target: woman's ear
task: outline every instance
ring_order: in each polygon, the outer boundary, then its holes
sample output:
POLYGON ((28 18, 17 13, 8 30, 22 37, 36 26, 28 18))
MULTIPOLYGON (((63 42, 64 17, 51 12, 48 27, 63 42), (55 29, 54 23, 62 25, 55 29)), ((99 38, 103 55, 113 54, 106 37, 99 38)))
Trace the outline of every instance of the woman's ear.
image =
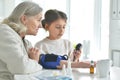
POLYGON ((22 15, 20 19, 23 24, 26 25, 27 17, 24 15, 22 15))

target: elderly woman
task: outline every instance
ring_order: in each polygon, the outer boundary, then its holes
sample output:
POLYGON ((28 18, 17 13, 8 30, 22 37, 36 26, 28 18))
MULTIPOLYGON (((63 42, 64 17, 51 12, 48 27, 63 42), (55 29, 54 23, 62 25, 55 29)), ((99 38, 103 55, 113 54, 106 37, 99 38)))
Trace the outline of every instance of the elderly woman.
POLYGON ((42 8, 38 5, 35 3, 27 1, 20 3, 13 11, 11 15, 7 18, 3 20, 3 21, 0 25, 0 59, 0 80, 14 80, 14 75, 17 74, 27 74, 32 73, 38 71, 42 69, 41 65, 38 64, 39 57, 40 53, 38 49, 32 47, 30 43, 26 40, 25 39, 25 35, 36 35, 38 31, 38 30, 41 26, 42 10, 42 8))

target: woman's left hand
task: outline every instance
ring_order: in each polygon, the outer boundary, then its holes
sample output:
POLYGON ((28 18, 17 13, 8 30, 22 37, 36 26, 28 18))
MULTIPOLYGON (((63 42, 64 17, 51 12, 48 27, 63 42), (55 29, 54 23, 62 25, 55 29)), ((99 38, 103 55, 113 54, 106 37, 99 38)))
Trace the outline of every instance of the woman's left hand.
POLYGON ((29 58, 33 59, 37 61, 39 61, 40 52, 39 49, 35 48, 30 48, 28 52, 29 58))

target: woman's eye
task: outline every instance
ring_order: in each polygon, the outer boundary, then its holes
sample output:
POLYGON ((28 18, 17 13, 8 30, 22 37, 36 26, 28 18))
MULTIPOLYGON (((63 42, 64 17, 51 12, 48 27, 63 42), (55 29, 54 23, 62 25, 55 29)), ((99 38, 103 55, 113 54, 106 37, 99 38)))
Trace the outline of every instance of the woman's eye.
POLYGON ((40 21, 42 20, 37 20, 40 21))
POLYGON ((40 19, 37 19, 37 21, 41 21, 41 17, 40 19))

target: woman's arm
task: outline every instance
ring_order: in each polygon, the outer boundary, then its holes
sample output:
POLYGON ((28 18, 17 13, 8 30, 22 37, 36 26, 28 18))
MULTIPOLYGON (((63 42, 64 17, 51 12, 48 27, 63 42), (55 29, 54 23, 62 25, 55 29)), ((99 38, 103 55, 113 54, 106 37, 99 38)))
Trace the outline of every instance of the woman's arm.
POLYGON ((41 70, 42 68, 38 63, 37 61, 29 58, 27 53, 22 42, 22 40, 18 34, 8 26, 0 26, 0 38, 1 36, 0 43, 0 60, 2 60, 5 64, 9 71, 14 74, 16 73, 23 74, 35 72, 41 70))

